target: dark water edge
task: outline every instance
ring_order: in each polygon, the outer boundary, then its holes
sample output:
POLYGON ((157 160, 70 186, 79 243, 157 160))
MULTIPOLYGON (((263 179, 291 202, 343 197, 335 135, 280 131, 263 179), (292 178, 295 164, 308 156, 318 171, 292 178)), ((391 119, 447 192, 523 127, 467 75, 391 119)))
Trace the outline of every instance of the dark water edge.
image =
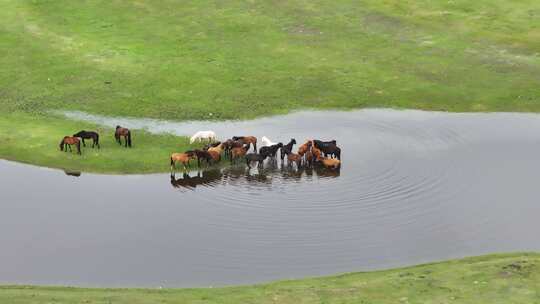
MULTIPOLYGON (((238 166, 201 172, 190 172, 189 176, 162 174, 119 176, 70 173, 0 160, 0 284, 68 285, 102 287, 180 287, 236 285, 355 271, 374 270, 495 252, 540 250, 535 231, 539 230, 540 130, 540 116, 532 114, 452 114, 412 111, 369 110, 348 112, 305 112, 244 122, 231 122, 192 126, 193 129, 212 129, 222 137, 247 133, 282 141, 295 137, 300 142, 308 138, 336 139, 343 150, 343 166, 339 172, 297 170, 268 163, 260 170, 238 166)), ((174 125, 175 133, 190 134, 192 130, 185 125, 174 125)))

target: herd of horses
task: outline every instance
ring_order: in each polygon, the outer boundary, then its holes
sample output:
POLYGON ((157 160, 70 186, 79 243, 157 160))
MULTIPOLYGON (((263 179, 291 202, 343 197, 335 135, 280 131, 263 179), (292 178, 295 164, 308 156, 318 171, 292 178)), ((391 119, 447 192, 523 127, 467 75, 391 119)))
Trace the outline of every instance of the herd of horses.
POLYGON ((175 170, 177 164, 182 164, 184 170, 190 167, 190 160, 196 160, 198 167, 205 163, 208 165, 217 163, 224 159, 229 159, 231 163, 235 163, 243 159, 249 168, 255 162, 259 167, 263 166, 265 160, 268 158, 276 160, 278 151, 282 162, 286 159, 288 165, 297 167, 318 165, 319 164, 329 169, 339 169, 341 165, 341 150, 337 145, 336 140, 326 141, 311 139, 300 145, 296 153, 293 152, 294 145, 298 142, 293 138, 286 144, 273 142, 268 138, 263 136, 261 141, 263 146, 257 149, 257 138, 254 136, 235 136, 222 142, 216 140, 215 132, 209 131, 199 131, 191 138, 190 142, 201 141, 207 140, 209 142, 201 149, 188 150, 182 153, 173 153, 170 157, 170 161, 171 171, 175 170), (253 152, 248 153, 252 147, 253 152), (207 133, 207 137, 202 135, 207 133))
MULTIPOLYGON (((76 133, 71 136, 64 136, 59 145, 60 151, 68 151, 72 152, 72 146, 75 146, 78 154, 81 154, 81 149, 80 145, 82 141, 83 147, 86 147, 85 139, 92 139, 92 148, 96 147, 100 150, 99 138, 99 134, 94 131, 87 131, 83 130, 76 133)), ((117 143, 122 144, 121 138, 124 137, 125 147, 132 147, 131 136, 131 131, 128 129, 120 126, 116 126, 115 132, 114 136, 117 143)))
MULTIPOLYGON (((260 168, 268 157, 276 161, 278 152, 282 162, 286 159, 289 166, 297 165, 295 167, 320 165, 329 169, 339 169, 341 165, 341 150, 337 145, 336 140, 324 141, 313 139, 308 140, 298 147, 297 151, 293 153, 293 148, 297 143, 293 137, 287 144, 275 142, 264 136, 261 140, 263 146, 257 149, 257 136, 235 136, 222 142, 218 141, 216 134, 212 131, 199 131, 190 138, 190 143, 207 141, 206 145, 200 149, 189 150, 182 153, 171 153, 170 158, 171 172, 175 169, 177 163, 182 163, 184 170, 190 167, 190 161, 196 160, 199 168, 205 163, 209 165, 219 162, 223 159, 229 159, 232 164, 244 159, 249 169, 253 163, 257 163, 260 168), (252 147, 253 152, 248 153, 252 147)), ((77 153, 81 155, 81 143, 86 147, 85 139, 92 139, 92 148, 96 147, 100 149, 98 132, 83 130, 70 136, 65 136, 61 141, 59 146, 61 151, 72 151, 72 146, 76 147, 77 153)), ((131 130, 120 126, 116 126, 114 137, 116 142, 122 145, 122 136, 124 139, 124 146, 127 148, 132 146, 131 130)))

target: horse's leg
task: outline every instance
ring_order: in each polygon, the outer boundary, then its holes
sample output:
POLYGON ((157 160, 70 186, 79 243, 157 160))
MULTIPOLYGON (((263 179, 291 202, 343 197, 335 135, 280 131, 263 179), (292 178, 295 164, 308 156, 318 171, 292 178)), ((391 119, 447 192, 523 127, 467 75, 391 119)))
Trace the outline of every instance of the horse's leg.
POLYGON ((71 144, 68 144, 69 150, 71 153, 72 151, 71 144))
POLYGON ((254 143, 253 144, 253 145, 255 153, 257 153, 257 146, 256 142, 254 143))
POLYGON ((85 139, 81 137, 83 145, 83 147, 86 147, 85 143, 85 139))
POLYGON ((126 149, 128 145, 128 142, 127 135, 124 136, 125 144, 126 149))

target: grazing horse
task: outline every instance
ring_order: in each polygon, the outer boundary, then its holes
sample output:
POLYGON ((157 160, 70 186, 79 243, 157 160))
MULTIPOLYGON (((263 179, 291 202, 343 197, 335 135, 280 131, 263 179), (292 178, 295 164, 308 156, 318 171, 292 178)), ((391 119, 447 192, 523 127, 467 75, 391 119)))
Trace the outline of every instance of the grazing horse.
POLYGON ((121 141, 121 137, 124 137, 125 141, 125 147, 131 147, 132 145, 131 137, 131 133, 129 129, 120 126, 116 126, 115 134, 115 138, 117 142, 121 145, 122 145, 121 141))
POLYGON ((216 139, 217 137, 215 132, 213 131, 197 131, 190 139, 190 144, 192 144, 197 141, 200 142, 201 142, 204 140, 208 140, 208 142, 212 142, 217 140, 216 139))
POLYGON ((278 150, 283 147, 283 143, 279 143, 271 146, 267 146, 261 147, 259 151, 261 155, 262 154, 265 154, 270 157, 275 158, 276 155, 278 150))
POLYGON ((231 139, 227 139, 222 145, 223 148, 225 152, 225 157, 229 156, 230 158, 231 154, 231 150, 234 148, 238 148, 243 146, 243 143, 240 141, 236 141, 231 139))
POLYGON ((86 147, 85 143, 85 139, 92 139, 93 141, 92 147, 93 149, 96 144, 97 146, 97 148, 100 149, 99 140, 99 134, 96 132, 92 131, 88 131, 82 130, 75 134, 73 134, 73 137, 78 137, 82 139, 83 146, 86 147))
POLYGON ((186 170, 186 167, 189 167, 189 162, 190 160, 195 158, 195 155, 193 151, 187 151, 184 153, 175 153, 171 154, 170 159, 171 170, 172 172, 174 168, 175 170, 175 163, 180 161, 183 165, 184 170, 186 170))
POLYGON ((288 144, 282 146, 280 153, 281 160, 283 160, 285 156, 286 155, 292 152, 292 150, 295 143, 296 145, 296 141, 293 137, 288 144))
POLYGON ((264 136, 263 136, 261 140, 262 145, 263 147, 266 146, 272 146, 278 144, 276 143, 271 141, 268 137, 264 136))
POLYGON ((231 151, 231 163, 232 163, 237 159, 243 156, 245 156, 250 146, 251 145, 247 144, 245 146, 234 148, 231 151))
POLYGON ((326 142, 325 142, 318 140, 313 140, 313 145, 319 149, 323 152, 325 157, 329 155, 333 157, 336 156, 340 161, 341 153, 341 149, 336 145, 336 141, 334 140, 326 142))
POLYGON ((251 144, 253 145, 255 153, 256 151, 257 153, 257 138, 253 136, 235 136, 231 138, 236 141, 236 140, 240 141, 244 144, 250 145, 251 144))
POLYGON ((62 140, 59 145, 60 151, 65 151, 66 153, 69 147, 69 151, 72 152, 72 150, 71 146, 74 145, 77 147, 77 153, 81 155, 80 142, 79 138, 75 137, 65 136, 62 140))
POLYGON ((270 155, 261 153, 260 154, 256 153, 250 153, 246 155, 246 163, 249 168, 251 168, 251 163, 254 162, 258 162, 258 166, 261 167, 263 166, 264 160, 270 155))

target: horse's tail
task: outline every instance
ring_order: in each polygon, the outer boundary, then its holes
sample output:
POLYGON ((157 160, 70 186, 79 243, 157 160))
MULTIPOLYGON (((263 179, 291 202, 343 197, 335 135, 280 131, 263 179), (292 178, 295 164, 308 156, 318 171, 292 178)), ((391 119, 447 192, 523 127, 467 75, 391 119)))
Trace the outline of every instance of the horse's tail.
POLYGON ((171 167, 174 166, 174 161, 171 155, 170 159, 170 163, 171 167))
POLYGON ((131 136, 131 132, 132 131, 128 130, 127 137, 128 146, 131 147, 132 145, 131 136))
POLYGON ((64 139, 66 138, 63 138, 60 143, 59 146, 61 151, 65 150, 64 149, 64 139))
POLYGON ((99 135, 97 132, 95 135, 95 143, 98 147, 99 149, 99 135))
POLYGON ((81 142, 79 141, 77 141, 76 145, 78 154, 81 154, 81 151, 80 146, 81 142))

